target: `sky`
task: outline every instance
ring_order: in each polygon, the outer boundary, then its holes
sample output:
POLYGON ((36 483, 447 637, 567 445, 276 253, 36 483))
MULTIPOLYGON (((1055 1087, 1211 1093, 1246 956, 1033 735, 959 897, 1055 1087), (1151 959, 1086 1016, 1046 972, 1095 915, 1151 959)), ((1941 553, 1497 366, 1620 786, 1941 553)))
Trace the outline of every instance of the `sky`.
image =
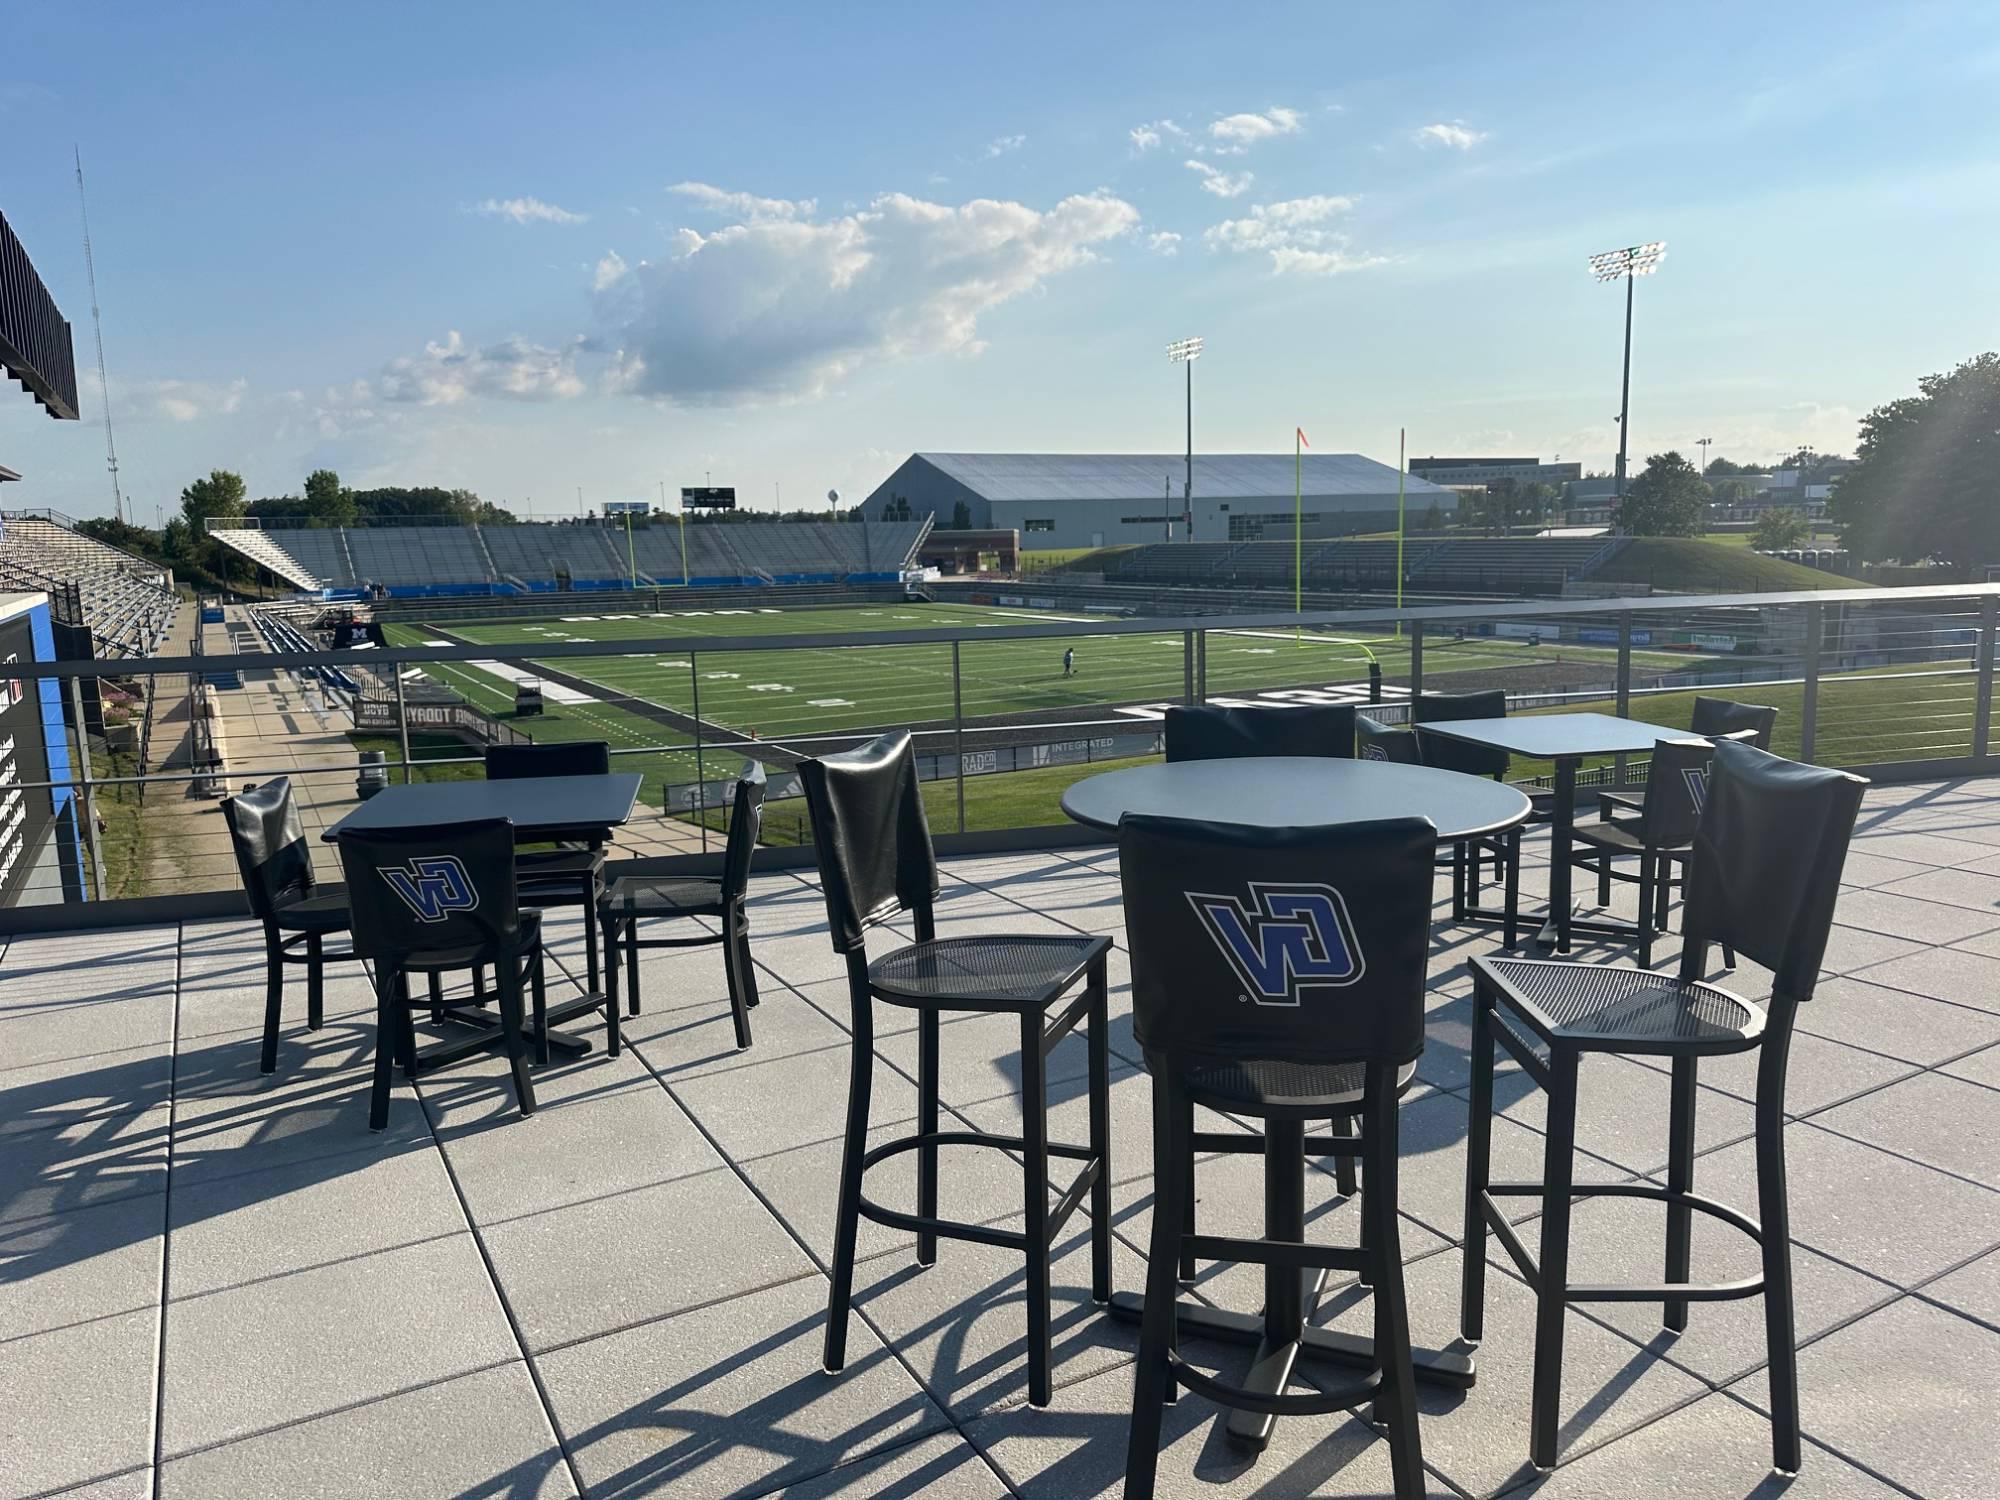
POLYGON ((331 466, 351 485, 460 485, 522 514, 559 515, 701 483, 734 484, 748 506, 862 499, 912 450, 1179 452, 1186 394, 1166 343, 1199 334, 1193 430, 1197 451, 1285 451, 1297 426, 1317 451, 1429 454, 1533 454, 1608 469, 1616 444, 1623 291, 1589 278, 1591 252, 1663 239, 1665 264, 1637 286, 1630 447, 1764 461, 1801 444, 1851 452, 1858 418, 2000 339, 2000 9, 1987 0, 1871 6, 1758 0, 1623 8, 1561 3, 840 5, 244 3, 15 7, 1 82, 0 206, 72 324, 85 420, 55 423, 11 385, 0 396, 0 463, 25 474, 0 500, 87 516, 111 512, 72 149, 83 155, 120 470, 134 519, 150 525, 188 481, 218 466, 244 474, 251 497, 297 493, 307 471, 331 466))

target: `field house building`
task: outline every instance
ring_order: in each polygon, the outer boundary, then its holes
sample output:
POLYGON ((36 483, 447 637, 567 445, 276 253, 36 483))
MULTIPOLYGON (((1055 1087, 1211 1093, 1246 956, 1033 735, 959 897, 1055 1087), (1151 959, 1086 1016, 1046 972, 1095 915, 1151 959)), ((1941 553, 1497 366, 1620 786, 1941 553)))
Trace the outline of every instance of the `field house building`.
MULTIPOLYGON (((913 453, 859 507, 869 521, 918 520, 933 514, 940 529, 1016 529, 1024 551, 1166 541, 1241 541, 1292 536, 1294 517, 1294 457, 1289 454, 1196 455, 1193 464, 1192 538, 1183 522, 1184 456, 1176 454, 979 454, 913 453)), ((1307 454, 1303 460, 1303 527, 1305 536, 1320 539, 1395 528, 1399 477, 1395 468, 1354 453, 1307 454)), ((1405 482, 1405 507, 1413 525, 1434 506, 1447 515, 1457 508, 1457 493, 1411 475, 1405 482)))

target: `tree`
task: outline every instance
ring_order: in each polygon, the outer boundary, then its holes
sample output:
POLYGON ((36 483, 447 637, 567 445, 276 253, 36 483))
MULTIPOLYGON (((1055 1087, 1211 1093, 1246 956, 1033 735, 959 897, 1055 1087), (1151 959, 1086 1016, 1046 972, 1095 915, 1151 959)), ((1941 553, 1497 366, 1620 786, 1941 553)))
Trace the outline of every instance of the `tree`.
POLYGON ((357 518, 358 511, 351 491, 342 485, 337 472, 321 468, 308 475, 304 485, 304 510, 312 526, 329 528, 352 525, 357 518))
POLYGON ((954 503, 952 522, 952 530, 966 530, 971 528, 971 514, 968 504, 962 499, 954 503))
POLYGON ((1970 567, 2000 560, 2000 353, 1986 351, 1945 374, 1931 374, 1918 380, 1918 393, 1879 406, 1862 419, 1856 463, 1836 480, 1830 503, 1830 515, 1843 525, 1843 544, 1864 558, 1915 561, 1932 556, 1970 567))
POLYGON ((1751 532, 1751 543, 1753 548, 1760 551, 1777 551, 1797 547, 1809 537, 1810 529, 1805 516, 1794 507, 1770 507, 1760 515, 1751 532))
POLYGON ((1704 476, 1712 481, 1716 479, 1741 474, 1759 472, 1750 466, 1738 464, 1724 457, 1718 456, 1708 462, 1704 471, 1704 476))
POLYGON ((1624 498, 1619 517, 1620 529, 1630 536, 1688 536, 1698 534, 1705 518, 1708 490, 1691 464, 1677 450, 1649 456, 1645 470, 1631 483, 1624 498))
POLYGON ((194 559, 211 565, 220 577, 228 579, 229 563, 226 550, 207 537, 207 525, 213 521, 240 521, 246 513, 245 484, 241 475, 219 469, 185 487, 181 495, 181 508, 191 534, 194 559))
POLYGON ((1420 531, 1435 532, 1442 531, 1445 526, 1445 518, 1438 502, 1433 500, 1417 526, 1420 531))

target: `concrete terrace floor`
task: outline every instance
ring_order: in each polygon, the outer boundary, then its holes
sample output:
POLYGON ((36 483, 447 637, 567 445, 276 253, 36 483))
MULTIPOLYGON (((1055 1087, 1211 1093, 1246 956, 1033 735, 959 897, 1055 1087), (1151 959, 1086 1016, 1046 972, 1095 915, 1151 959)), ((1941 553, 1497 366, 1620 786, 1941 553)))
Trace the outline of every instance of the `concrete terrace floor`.
MULTIPOLYGON (((1058 1389, 1050 1410, 1027 1409, 1018 1257, 946 1241, 937 1268, 918 1274, 907 1237, 864 1223, 849 1369, 828 1377, 819 1362, 847 1055, 846 997, 811 881, 777 872, 756 879, 754 921, 763 988, 753 1051, 732 1050, 717 951, 650 955, 629 1051, 543 1069, 538 1116, 523 1122, 490 1059, 397 1088, 388 1132, 365 1129, 370 1000, 358 968, 333 970, 326 1029, 308 1034, 294 999, 276 1076, 257 1073, 261 944, 243 922, 14 940, 0 959, 0 1497, 326 1497, 1091 1496, 1119 1491, 1135 1338, 1090 1306, 1084 1216, 1073 1219, 1054 1273, 1058 1389)), ((1789 1135, 1807 1457, 1796 1482, 1769 1478, 1760 1303, 1701 1305, 1677 1340, 1646 1307, 1570 1314, 1561 1468, 1540 1478, 1526 1467, 1532 1300, 1497 1247, 1476 1389, 1424 1395, 1423 1446, 1438 1496, 1991 1496, 2000 1486, 1994 1370, 2000 1367, 2000 787, 1957 783, 1880 789, 1869 795, 1822 987, 1793 1050, 1789 1135)), ((1493 933, 1440 927, 1428 1046, 1404 1113, 1403 1240, 1418 1342, 1448 1343, 1456 1333, 1469 954, 1493 949, 1493 933)), ((1214 1496, 1385 1495, 1387 1450, 1357 1417, 1283 1420, 1270 1451, 1249 1463, 1226 1445, 1214 1407, 1189 1397, 1168 1414, 1161 1494, 1214 1496)), ((1114 857, 1102 850, 950 862, 940 930, 1121 930, 1114 857)), ((1667 1080, 1658 1068, 1606 1058, 1585 1065, 1578 1176, 1608 1181, 1657 1172, 1665 1163, 1667 1080)), ((1148 1081, 1134 1064, 1122 955, 1114 960, 1113 1156, 1120 1287, 1140 1286, 1150 1190, 1148 1081)), ((946 1025, 943 1080, 950 1114, 990 1129, 1017 1117, 1010 1022, 967 1018, 946 1025)), ((1754 1212, 1749 1065, 1734 1061, 1703 1072, 1697 1187, 1754 1212)), ((1576 1279, 1656 1278, 1663 1246, 1658 1211, 1604 1200, 1576 1211, 1576 1279)), ((943 1210, 996 1223, 1018 1212, 1018 1171, 1004 1156, 946 1153, 943 1210)), ((914 1116, 915 1047, 907 1013, 881 1011, 875 1114, 885 1128, 914 1116)), ((1248 1231, 1261 1208, 1260 1169, 1238 1156, 1200 1170, 1203 1227, 1248 1231)), ((1540 1168, 1539 1102, 1503 1077, 1495 1175, 1533 1178, 1540 1168)), ((1073 1037, 1052 1062, 1055 1135, 1083 1138, 1082 1045, 1073 1037)), ((1314 1235, 1349 1238, 1357 1210, 1314 1168, 1307 1193, 1314 1235)), ((1206 1266, 1196 1294, 1249 1312, 1259 1303, 1255 1270, 1206 1266)), ((1704 1224, 1695 1231, 1697 1273, 1745 1274, 1746 1247, 1704 1224)), ((870 1178, 876 1197, 910 1206, 907 1156, 870 1178)), ((1323 1300, 1321 1320, 1365 1318, 1366 1299, 1343 1286, 1323 1300)), ((577 926, 555 919, 563 965, 580 971, 577 926)), ((1542 888, 1545 843, 1534 841, 1525 885, 1542 888)), ((1187 1347, 1232 1372, 1240 1352, 1187 1347)))

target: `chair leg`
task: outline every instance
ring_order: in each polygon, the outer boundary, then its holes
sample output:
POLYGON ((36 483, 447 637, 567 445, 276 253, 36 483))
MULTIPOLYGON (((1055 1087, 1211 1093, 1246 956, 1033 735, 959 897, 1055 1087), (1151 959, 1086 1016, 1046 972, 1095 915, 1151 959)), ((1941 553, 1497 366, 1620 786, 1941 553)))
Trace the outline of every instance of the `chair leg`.
POLYGON ((307 937, 308 1029, 317 1031, 324 1025, 324 963, 323 940, 320 934, 314 932, 307 937))
POLYGON ((435 1025, 442 1024, 444 1007, 442 977, 440 973, 433 971, 427 977, 427 987, 431 1022, 435 1025))
POLYGON ((1654 884, 1656 877, 1656 858, 1650 853, 1642 851, 1639 864, 1637 926, 1638 930, 1638 963, 1641 968, 1651 968, 1655 920, 1654 884))
POLYGON ((1486 1269, 1485 1255, 1489 1234, 1483 1201, 1490 1178, 1490 1141, 1495 1048, 1491 1000, 1483 985, 1475 983, 1470 1040, 1470 1094, 1467 1143, 1467 1172, 1462 1243, 1461 1336, 1469 1343, 1478 1344, 1483 1337, 1483 1301, 1486 1269))
POLYGON ((822 1362, 828 1372, 843 1369, 858 1229, 863 1157, 867 1149, 873 1064, 872 1002, 864 990, 853 995, 849 1093, 836 1215, 834 1255, 831 1270, 828 1315, 822 1362))
POLYGON ((1028 1243, 1026 1287, 1027 1299, 1030 1406, 1046 1408, 1053 1398, 1050 1315, 1051 1283, 1051 1248, 1049 1243, 1046 1058, 1042 1046, 1046 1017, 1039 1010, 1021 1016, 1024 1228, 1028 1243))
POLYGON ((1519 883, 1521 838, 1518 828, 1507 837, 1506 866, 1503 903, 1504 915, 1504 945, 1509 951, 1517 947, 1519 907, 1519 883))
POLYGON ((403 987, 397 1008, 396 1019, 399 1029, 403 1065, 407 1079, 414 1081, 418 1074, 418 1056, 417 1039, 414 1022, 414 1010, 409 1001, 406 975, 401 981, 403 987))
POLYGON ((1376 1102, 1370 1136, 1374 1145, 1364 1169, 1370 1186, 1363 1203, 1364 1222, 1368 1224, 1374 1282, 1376 1356, 1383 1378, 1374 1407, 1375 1420, 1386 1427, 1391 1456, 1395 1500, 1423 1500, 1428 1488, 1422 1462, 1417 1400, 1397 1211, 1399 1110, 1391 1071, 1383 1083, 1384 1098, 1376 1102))
POLYGON ((600 986, 600 962, 596 937, 590 917, 596 910, 601 889, 597 876, 594 872, 585 875, 581 881, 581 901, 583 913, 583 935, 586 948, 587 986, 590 991, 597 992, 600 986))
MULTIPOLYGON (((940 1124, 939 1085, 939 1064, 940 1018, 935 1008, 919 1012, 918 1039, 918 1133, 925 1136, 935 1135, 940 1124)), ((931 1220, 937 1217, 938 1183, 938 1148, 935 1141, 927 1141, 917 1149, 916 1214, 931 1220)), ((916 1260, 921 1267, 935 1266, 938 1253, 936 1231, 922 1228, 917 1233, 916 1260)))
POLYGON ((1768 1361, 1767 1369, 1772 1416, 1773 1466, 1786 1474, 1798 1473, 1802 1459, 1792 1265, 1784 1138, 1784 1085, 1789 1039, 1789 1020, 1783 1027, 1768 1031, 1759 1063, 1756 1108, 1756 1146, 1768 1361))
POLYGON ((550 1061, 550 1045, 548 1031, 546 981, 544 966, 544 951, 538 941, 533 953, 531 970, 533 1019, 537 1042, 536 1064, 546 1066, 550 1061))
MULTIPOLYGON (((1178 1095, 1181 1117, 1177 1124, 1188 1147, 1184 1155, 1176 1157, 1184 1178, 1180 1200, 1182 1207, 1182 1232, 1191 1237, 1196 1231, 1195 1153, 1192 1144, 1194 1109, 1191 1099, 1178 1095)), ((1193 1282, 1197 1275, 1197 1261, 1191 1249, 1183 1242, 1178 1251, 1180 1281, 1193 1282)))
POLYGON ((1567 1291, 1567 1269, 1579 1057, 1575 1052, 1557 1047, 1550 1060, 1543 1188, 1543 1213, 1538 1266, 1541 1283, 1537 1304, 1536 1339, 1531 1410, 1530 1460, 1538 1469, 1553 1469, 1557 1459, 1567 1291))
POLYGON ((1176 1278, 1183 1207, 1179 1201, 1187 1180, 1176 1157, 1180 1134, 1175 1127, 1181 1112, 1171 1081, 1155 1076, 1153 1084, 1154 1146, 1154 1199, 1144 1303, 1133 1390, 1124 1491, 1125 1500, 1152 1500, 1155 1488, 1163 1408, 1172 1395, 1173 1383, 1169 1362, 1176 1317, 1176 1278))
POLYGON ((376 1049, 373 1071, 369 1123, 372 1132, 386 1129, 395 1055, 399 1048, 399 1033, 392 1016, 392 1002, 401 974, 393 974, 384 967, 378 967, 376 977, 376 1049))
MULTIPOLYGON (((615 993, 606 992, 602 1009, 606 1020, 607 1055, 614 1059, 621 1055, 622 1047, 621 1017, 620 1003, 615 993)), ((586 934, 594 941, 596 933, 587 913, 585 920, 586 934)), ((609 974, 615 975, 616 963, 608 961, 609 974)), ((612 983, 607 976, 607 984, 612 983)))
POLYGON ((1467 901, 1467 852, 1463 842, 1453 845, 1452 864, 1452 918, 1455 924, 1465 919, 1467 901))
POLYGON ((1656 906, 1654 924, 1656 931, 1664 932, 1668 925, 1670 899, 1674 883, 1673 878, 1675 863, 1672 854, 1662 853, 1658 858, 1658 875, 1655 892, 1656 906))
POLYGON ((1600 908, 1609 906, 1611 899, 1611 861, 1608 854, 1599 853, 1596 858, 1596 869, 1598 878, 1597 893, 1597 903, 1600 908))
MULTIPOLYGON (((1692 1191, 1695 1160, 1695 1114, 1697 1094, 1697 1063, 1693 1057, 1675 1057, 1672 1062, 1669 1157, 1666 1183, 1670 1190, 1684 1193, 1692 1191)), ((1668 1284, 1686 1284, 1690 1279, 1692 1209, 1670 1204, 1667 1210, 1665 1280, 1668 1284)), ((1680 1333, 1688 1326, 1689 1302, 1683 1297, 1664 1302, 1663 1325, 1669 1331, 1680 1333)))
POLYGON ((485 965, 481 964, 473 966, 471 983, 473 1004, 483 1008, 489 1003, 490 998, 487 990, 485 965))
POLYGON ((723 948, 725 972, 738 1050, 749 1049, 752 1040, 748 1010, 754 999, 754 981, 749 972, 751 965, 748 948, 740 928, 740 917, 726 909, 723 916, 724 933, 723 948))
MULTIPOLYGON (((1357 1176, 1355 1159, 1347 1154, 1335 1158, 1335 1172, 1337 1191, 1344 1197, 1351 1197, 1357 1192, 1357 1176)), ((1343 1113, 1332 1117, 1330 1124, 1331 1132, 1336 1138, 1351 1139, 1355 1137, 1357 1116, 1343 1113)))
POLYGON ((738 972, 744 1007, 753 1010, 760 1003, 755 968, 749 946, 749 924, 747 915, 739 905, 734 914, 734 939, 738 956, 738 972))
POLYGON ((1099 959, 1089 975, 1089 1013, 1087 1017, 1089 1145, 1098 1173, 1091 1189, 1092 1253, 1092 1299, 1100 1304, 1108 1302, 1112 1294, 1112 1249, 1113 1245, 1109 1106, 1108 983, 1104 958, 1099 959))
MULTIPOLYGON (((638 928, 636 920, 628 920, 624 925, 623 939, 627 982, 629 993, 627 1015, 637 1016, 641 1012, 641 1000, 638 928)), ((607 961, 616 963, 616 955, 609 955, 607 961)))
POLYGON ((614 1010, 623 1003, 621 996, 618 919, 606 911, 598 919, 599 936, 606 966, 605 979, 605 993, 609 1007, 614 1010))
MULTIPOLYGON (((496 976, 502 1027, 511 1078, 520 1114, 525 1117, 534 1114, 536 1105, 523 1030, 523 1002, 519 963, 508 961, 496 976)), ((533 959, 538 986, 540 979, 540 957, 538 952, 533 959)))
POLYGON ((282 950, 275 932, 267 933, 267 978, 264 1028, 259 1070, 265 1074, 272 1074, 276 1068, 278 1038, 282 1023, 283 976, 282 950))

